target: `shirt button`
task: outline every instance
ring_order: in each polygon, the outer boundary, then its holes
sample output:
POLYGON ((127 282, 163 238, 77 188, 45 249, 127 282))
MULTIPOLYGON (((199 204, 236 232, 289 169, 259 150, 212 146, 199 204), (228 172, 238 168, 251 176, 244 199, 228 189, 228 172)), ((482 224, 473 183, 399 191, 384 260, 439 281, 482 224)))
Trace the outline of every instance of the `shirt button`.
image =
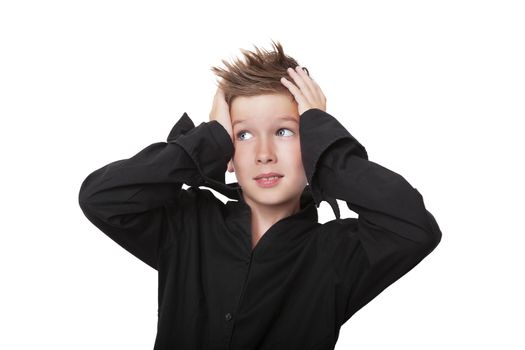
POLYGON ((225 320, 228 321, 229 321, 233 318, 232 317, 231 313, 227 313, 225 316, 225 320))

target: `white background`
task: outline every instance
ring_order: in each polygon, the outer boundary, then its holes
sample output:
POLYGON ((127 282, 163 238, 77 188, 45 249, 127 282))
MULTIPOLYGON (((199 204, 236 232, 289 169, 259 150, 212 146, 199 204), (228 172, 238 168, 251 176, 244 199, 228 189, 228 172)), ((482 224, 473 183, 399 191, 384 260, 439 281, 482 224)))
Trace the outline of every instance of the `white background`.
MULTIPOLYGON (((522 335, 525 313, 523 199, 523 121, 525 114, 525 13, 519 1, 373 1, 351 2, 263 1, 182 2, 150 1, 3 1, 0 6, 0 83, 2 220, 0 250, 2 285, 0 289, 0 349, 152 349, 156 332, 157 312, 157 273, 104 235, 84 217, 77 202, 80 184, 91 171, 115 160, 128 158, 151 143, 165 140, 174 123, 186 111, 196 125, 208 120, 216 82, 210 67, 241 54, 239 48, 271 47, 270 39, 280 40, 286 52, 308 68, 327 96, 327 111, 338 119, 367 148, 369 159, 402 175, 423 195, 427 209, 433 213, 444 235, 439 246, 415 268, 359 311, 342 327, 336 349, 524 349, 525 342, 522 335)), ((320 223, 334 219, 330 206, 324 201, 319 209, 320 223)), ((356 216, 341 202, 342 217, 356 216)), ((227 182, 235 182, 234 174, 227 173, 227 182)))

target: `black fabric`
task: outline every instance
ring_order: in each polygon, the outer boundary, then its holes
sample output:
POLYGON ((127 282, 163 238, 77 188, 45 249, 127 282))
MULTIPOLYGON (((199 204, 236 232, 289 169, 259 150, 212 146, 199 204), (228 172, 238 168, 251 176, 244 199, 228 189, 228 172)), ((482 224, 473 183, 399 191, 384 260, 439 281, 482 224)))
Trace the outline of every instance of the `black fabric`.
POLYGON ((242 197, 242 190, 237 183, 224 184, 227 163, 233 154, 233 144, 227 131, 216 121, 203 122, 196 127, 186 113, 176 123, 165 142, 151 144, 130 158, 112 162, 92 172, 82 183, 78 200, 83 213, 96 227, 136 257, 158 271, 158 330, 153 349, 334 349, 341 327, 353 314, 415 266, 441 242, 441 231, 432 214, 426 210, 421 194, 400 175, 369 160, 365 148, 331 115, 318 109, 309 109, 300 116, 301 151, 308 184, 302 193, 300 211, 277 222, 263 235, 253 249, 251 237, 251 210, 242 197), (332 205, 336 219, 322 224, 318 222, 317 209, 323 199, 332 205), (359 214, 357 218, 340 218, 336 199, 346 201, 348 208, 359 214), (213 189, 231 199, 224 203, 208 189, 213 189), (182 190, 183 183, 190 187, 182 190))

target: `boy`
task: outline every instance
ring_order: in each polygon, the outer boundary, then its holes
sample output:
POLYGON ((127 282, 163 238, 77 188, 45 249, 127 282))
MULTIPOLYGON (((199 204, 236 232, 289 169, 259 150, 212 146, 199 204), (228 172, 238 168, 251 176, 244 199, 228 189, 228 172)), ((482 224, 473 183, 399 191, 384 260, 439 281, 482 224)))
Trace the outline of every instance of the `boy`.
POLYGON ((326 99, 318 85, 294 59, 284 54, 281 44, 274 44, 274 51, 244 51, 246 62, 237 61, 223 70, 213 67, 213 71, 221 77, 208 122, 195 126, 186 112, 172 129, 166 142, 154 143, 130 158, 111 163, 91 173, 80 186, 79 203, 87 218, 114 241, 159 272, 158 325, 154 349, 334 349, 340 327, 357 311, 415 266, 437 246, 441 239, 441 232, 433 216, 426 209, 421 194, 400 175, 368 160, 366 149, 332 116, 325 112, 326 99), (317 208, 324 199, 333 207, 336 219, 324 224, 318 223, 317 208), (359 218, 340 219, 336 199, 344 200, 359 218), (232 199, 225 204, 200 185, 214 189, 232 199), (238 183, 224 184, 225 170, 235 172, 238 183), (183 182, 190 187, 183 191, 183 182))

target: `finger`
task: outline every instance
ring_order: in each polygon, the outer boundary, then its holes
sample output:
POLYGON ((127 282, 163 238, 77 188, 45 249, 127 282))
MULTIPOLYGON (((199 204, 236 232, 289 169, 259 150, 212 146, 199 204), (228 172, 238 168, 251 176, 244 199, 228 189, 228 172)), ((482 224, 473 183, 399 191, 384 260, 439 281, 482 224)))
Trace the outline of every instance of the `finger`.
POLYGON ((307 101, 305 97, 299 88, 294 84, 288 80, 284 77, 281 77, 281 82, 287 87, 294 97, 298 104, 303 105, 307 104, 307 101))
POLYGON ((304 79, 297 71, 292 68, 288 68, 288 72, 289 74, 293 79, 295 83, 301 90, 308 101, 311 101, 313 98, 312 92, 310 90, 304 79))
POLYGON ((322 90, 316 81, 312 79, 312 84, 314 85, 315 89, 318 93, 321 98, 326 101, 326 98, 322 90))
POLYGON ((297 74, 303 79, 306 86, 308 86, 309 91, 313 93, 314 92, 316 91, 315 87, 313 84, 313 80, 305 70, 306 70, 306 68, 299 66, 297 66, 296 69, 297 74))
POLYGON ((322 91, 317 83, 304 71, 303 67, 297 66, 296 70, 297 70, 298 74, 302 77, 307 85, 308 85, 312 95, 312 102, 325 99, 325 97, 322 91))
POLYGON ((289 73, 298 87, 302 90, 304 96, 311 102, 314 97, 311 88, 307 82, 305 78, 305 74, 306 74, 303 69, 299 66, 298 65, 295 69, 291 68, 289 68, 289 73))

